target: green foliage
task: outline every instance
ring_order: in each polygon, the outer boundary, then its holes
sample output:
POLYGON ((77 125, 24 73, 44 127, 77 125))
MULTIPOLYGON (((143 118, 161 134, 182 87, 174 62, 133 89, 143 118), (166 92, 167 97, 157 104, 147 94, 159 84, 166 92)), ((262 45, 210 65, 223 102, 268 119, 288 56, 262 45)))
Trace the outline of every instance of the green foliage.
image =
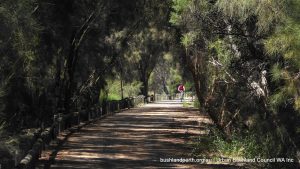
POLYGON ((100 89, 99 100, 99 104, 102 105, 103 105, 103 104, 107 99, 108 95, 106 90, 102 89, 101 91, 100 89))
POLYGON ((4 121, 0 121, 0 138, 1 136, 4 132, 6 127, 7 127, 6 124, 6 122, 4 121))
POLYGON ((190 81, 186 81, 184 84, 186 91, 187 92, 193 92, 194 84, 194 83, 190 81))
POLYGON ((287 96, 284 92, 280 91, 281 92, 276 92, 278 93, 274 94, 270 97, 270 101, 269 102, 271 106, 274 110, 277 110, 279 105, 285 102, 287 98, 287 96))
POLYGON ((213 146, 217 152, 218 155, 220 156, 232 158, 242 157, 243 158, 248 158, 263 157, 263 151, 260 151, 263 149, 263 145, 257 143, 255 135, 251 135, 243 137, 235 134, 233 134, 230 142, 224 140, 220 137, 215 135, 213 139, 213 146))
POLYGON ((172 1, 173 3, 172 7, 174 11, 175 12, 171 12, 170 23, 174 24, 175 25, 179 25, 182 19, 182 17, 181 16, 184 11, 188 6, 188 4, 192 1, 190 0, 174 0, 172 1))
POLYGON ((194 103, 193 104, 194 107, 196 108, 200 108, 200 103, 198 99, 195 99, 194 103))
MULTIPOLYGON (((107 99, 117 99, 121 97, 119 83, 115 82, 109 82, 109 89, 105 89, 107 79, 121 72, 124 80, 124 97, 137 95, 139 89, 143 87, 138 81, 143 80, 135 74, 140 70, 147 70, 145 76, 150 74, 156 62, 157 57, 161 57, 170 33, 166 30, 169 13, 164 12, 169 9, 169 1, 134 2, 124 1, 99 1, 95 0, 87 1, 56 1, 46 0, 41 3, 36 0, 26 0, 18 1, 6 0, 0 2, 0 51, 1 55, 0 70, 0 121, 5 121, 12 129, 28 127, 38 127, 43 121, 49 125, 54 113, 63 108, 68 112, 80 108, 86 108, 97 103, 100 98, 100 103, 107 99), (122 56, 133 56, 131 60, 122 56)), ((118 77, 113 80, 118 81, 118 77)))
MULTIPOLYGON (((198 97, 201 101, 206 103, 204 108, 221 131, 223 135, 233 139, 230 143, 219 138, 214 138, 214 144, 219 153, 229 156, 250 156, 256 153, 265 156, 278 153, 286 145, 291 141, 284 140, 280 142, 280 137, 287 137, 295 143, 299 142, 293 131, 297 128, 299 119, 300 95, 299 89, 300 51, 300 19, 299 14, 300 4, 298 0, 287 1, 283 0, 223 0, 213 1, 196 0, 184 4, 173 0, 173 18, 169 21, 180 30, 180 42, 185 50, 185 57, 194 76, 198 97), (256 133, 248 134, 248 122, 253 124, 257 129, 256 133), (262 90, 263 95, 255 95, 255 90, 262 90), (246 120, 253 116, 260 117, 250 122, 246 120), (278 143, 279 151, 272 150, 278 143), (261 126, 258 122, 265 123, 261 126), (262 138, 258 137, 262 133, 262 138), (227 128, 226 124, 231 126, 227 128), (275 122, 279 121, 280 125, 275 122)), ((286 151, 294 152, 289 146, 286 151)))
POLYGON ((300 60, 299 62, 300 56, 299 57, 300 47, 300 34, 300 24, 290 20, 287 20, 284 25, 280 26, 276 31, 273 36, 271 36, 265 41, 265 45, 266 49, 270 55, 282 54, 284 58, 285 59, 290 62, 293 66, 300 67, 300 60))
MULTIPOLYGON (((297 14, 294 11, 287 14, 285 19, 282 24, 278 25, 275 30, 275 33, 265 40, 265 48, 269 55, 275 57, 279 55, 283 56, 284 62, 286 66, 280 66, 279 63, 275 63, 272 68, 272 80, 276 82, 284 82, 284 86, 281 86, 275 94, 271 96, 270 101, 270 105, 276 110, 280 105, 285 103, 292 98, 294 101, 294 107, 296 110, 300 110, 299 105, 299 94, 298 87, 300 82, 298 76, 299 71, 300 67, 300 27, 299 22, 300 20, 297 14)), ((293 1, 290 2, 294 5, 288 7, 295 9, 300 9, 300 4, 293 1)))
MULTIPOLYGON (((117 80, 108 80, 106 89, 101 96, 102 100, 121 100, 122 98, 121 84, 120 80, 116 79, 117 80)), ((142 86, 142 83, 138 81, 134 81, 132 82, 123 84, 123 94, 124 98, 129 97, 137 96, 138 95, 140 91, 140 87, 142 86)))
POLYGON ((109 94, 108 93, 107 101, 120 100, 122 99, 121 96, 113 93, 109 94))
MULTIPOLYGON (((105 100, 120 100, 122 95, 120 78, 124 82, 123 87, 124 97, 131 97, 140 94, 148 95, 148 82, 152 91, 171 94, 177 93, 177 84, 184 83, 188 91, 195 84, 199 100, 204 103, 202 108, 208 113, 218 127, 224 129, 223 134, 231 138, 231 142, 225 141, 215 132, 209 143, 219 155, 252 157, 255 153, 263 156, 275 154, 273 148, 278 146, 281 151, 285 145, 299 142, 298 137, 293 131, 299 127, 300 93, 299 89, 300 83, 300 0, 209 0, 129 1, 57 1, 45 0, 41 3, 36 0, 25 0, 19 1, 7 0, 0 3, 0 132, 9 125, 14 131, 16 126, 20 128, 27 127, 38 127, 41 122, 51 123, 51 117, 61 108, 76 109, 80 107, 87 107, 105 100), (252 115, 259 118, 253 120, 253 125, 262 136, 247 133, 248 123, 252 115), (264 90, 264 95, 256 96, 254 90, 264 90), (231 119, 236 119, 227 129, 223 128, 231 119), (193 77, 187 77, 186 69, 189 69, 193 77), (90 21, 86 20, 88 16, 95 13, 90 21), (257 84, 258 88, 254 89, 252 84, 257 84), (268 123, 260 126, 258 122, 268 123), (74 45, 69 43, 79 41, 74 45), (175 50, 171 55, 170 49, 175 50), (189 82, 193 78, 194 83, 189 82)), ((199 101, 195 101, 194 106, 199 108, 199 101)), ((291 147, 287 147, 286 151, 294 152, 291 147)), ((190 102, 183 105, 190 106, 190 102)))
POLYGON ((136 81, 134 81, 130 83, 126 83, 123 87, 124 97, 133 97, 138 95, 140 91, 140 89, 142 86, 142 82, 136 81))
MULTIPOLYGON (((6 1, 0 2, 0 51, 1 55, 0 72, 0 101, 0 121, 4 121, 6 125, 15 128, 16 123, 21 128, 24 120, 24 116, 37 116, 34 111, 29 110, 31 105, 38 102, 39 98, 35 96, 39 93, 40 89, 45 88, 45 85, 34 83, 35 76, 40 73, 41 67, 46 68, 36 63, 39 61, 38 55, 39 35, 41 27, 32 13, 36 6, 35 1, 25 0, 17 3, 12 1, 6 1)), ((43 75, 39 81, 43 81, 48 76, 43 75)))
POLYGON ((187 48, 192 46, 194 44, 194 40, 195 41, 197 36, 195 32, 189 32, 185 34, 184 34, 182 38, 181 37, 181 42, 183 45, 183 46, 187 48))
POLYGON ((174 68, 171 68, 170 71, 170 76, 168 82, 167 80, 168 87, 170 94, 173 94, 178 92, 177 90, 178 84, 180 84, 182 82, 183 78, 180 73, 178 69, 174 68))
POLYGON ((244 22, 251 17, 255 16, 257 17, 257 21, 256 25, 259 31, 261 32, 265 32, 270 30, 274 24, 280 22, 285 19, 285 1, 283 0, 264 0, 260 1, 254 0, 233 0, 229 1, 225 0, 219 0, 216 5, 225 15, 226 17, 231 18, 236 18, 242 23, 244 22))
POLYGON ((288 100, 290 100, 291 97, 296 97, 293 104, 295 109, 298 110, 299 110, 298 103, 298 96, 296 95, 297 91, 297 88, 293 82, 289 82, 291 83, 288 83, 284 86, 279 89, 278 90, 277 92, 273 93, 274 94, 270 96, 269 101, 271 107, 270 108, 277 112, 279 106, 283 104, 287 104, 288 100))
POLYGON ((127 53, 128 58, 125 58, 135 67, 133 68, 137 73, 137 78, 143 83, 141 87, 141 93, 144 95, 148 95, 149 85, 149 80, 151 75, 159 60, 163 58, 168 49, 168 45, 167 45, 170 40, 170 33, 163 29, 158 29, 154 27, 147 27, 135 34, 134 34, 132 39, 130 40, 128 54, 127 53))
POLYGON ((163 57, 158 58, 156 66, 150 76, 149 81, 150 90, 154 91, 153 92, 162 94, 163 93, 168 94, 172 94, 171 95, 177 92, 177 86, 182 80, 181 74, 180 70, 183 68, 178 65, 178 64, 175 57, 172 53, 168 52, 164 53, 163 57))
POLYGON ((114 97, 119 96, 121 96, 121 84, 120 80, 108 80, 107 83, 107 90, 108 96, 110 95, 114 97))
POLYGON ((198 100, 196 98, 193 102, 189 102, 185 101, 183 103, 183 107, 187 107, 185 108, 191 107, 196 108, 200 108, 200 104, 198 100))
MULTIPOLYGON (((190 144, 193 148, 193 155, 200 157, 206 156, 208 158, 221 158, 219 157, 228 158, 242 158, 251 159, 259 157, 262 158, 268 158, 272 156, 273 151, 270 151, 270 148, 274 146, 274 142, 268 134, 259 136, 255 133, 249 133, 243 136, 239 134, 232 134, 230 140, 224 140, 221 133, 216 128, 212 127, 210 129, 210 134, 208 135, 201 136, 190 144)), ((267 163, 257 165, 261 167, 266 167, 267 163)), ((250 165, 252 164, 247 164, 250 165)))
POLYGON ((222 68, 225 69, 227 69, 230 65, 235 56, 234 55, 231 51, 226 41, 221 39, 217 39, 217 40, 209 44, 209 48, 212 50, 215 50, 217 58, 218 61, 222 64, 222 68))
POLYGON ((193 107, 192 103, 188 102, 183 102, 183 107, 187 108, 192 107, 193 107))
POLYGON ((227 42, 229 41, 230 43, 230 38, 223 38, 221 39, 219 38, 214 41, 209 43, 208 46, 210 53, 208 54, 210 57, 209 67, 207 71, 209 73, 208 84, 209 88, 214 88, 215 82, 216 80, 220 80, 228 82, 228 81, 232 81, 232 77, 229 74, 232 63, 236 60, 240 59, 240 58, 236 53, 235 55, 234 51, 230 45, 233 45, 227 42))
POLYGON ((283 75, 281 74, 283 73, 281 68, 280 68, 279 64, 274 64, 271 70, 272 77, 272 81, 275 82, 281 81, 279 80, 281 79, 283 75))

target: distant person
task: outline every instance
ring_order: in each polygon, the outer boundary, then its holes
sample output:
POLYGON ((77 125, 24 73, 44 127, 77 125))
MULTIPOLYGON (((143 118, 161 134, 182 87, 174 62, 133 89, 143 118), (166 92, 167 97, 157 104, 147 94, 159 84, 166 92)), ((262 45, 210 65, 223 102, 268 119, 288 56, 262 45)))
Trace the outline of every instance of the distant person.
POLYGON ((180 93, 180 98, 181 102, 182 102, 184 98, 184 94, 185 88, 183 84, 181 84, 178 86, 178 90, 180 93))

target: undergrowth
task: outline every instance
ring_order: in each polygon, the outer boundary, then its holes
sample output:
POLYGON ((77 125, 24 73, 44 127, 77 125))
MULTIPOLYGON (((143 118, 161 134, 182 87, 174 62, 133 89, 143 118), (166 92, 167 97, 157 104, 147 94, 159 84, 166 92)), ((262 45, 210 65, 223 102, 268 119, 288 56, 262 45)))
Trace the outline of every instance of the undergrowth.
MULTIPOLYGON (((256 158, 267 159, 281 157, 278 153, 280 146, 274 137, 268 133, 262 134, 255 133, 255 131, 246 133, 240 134, 233 133, 229 139, 224 139, 219 131, 214 127, 209 127, 210 129, 208 134, 196 137, 190 145, 193 149, 192 155, 196 158, 208 158, 212 159, 217 158, 242 159, 251 159, 256 158)), ((267 168, 272 169, 290 168, 294 166, 294 164, 282 163, 259 163, 244 163, 244 168, 267 168)))

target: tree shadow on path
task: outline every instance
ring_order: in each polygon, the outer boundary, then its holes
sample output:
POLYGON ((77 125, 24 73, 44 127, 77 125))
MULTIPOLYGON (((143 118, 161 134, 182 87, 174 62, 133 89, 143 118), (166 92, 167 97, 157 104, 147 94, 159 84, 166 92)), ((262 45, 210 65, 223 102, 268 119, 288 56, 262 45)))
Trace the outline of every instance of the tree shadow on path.
POLYGON ((180 102, 171 106, 167 103, 164 104, 150 104, 145 107, 131 109, 106 118, 88 126, 73 134, 61 149, 56 156, 55 163, 50 166, 54 169, 90 169, 113 168, 188 168, 233 168, 233 167, 221 165, 209 165, 193 163, 168 163, 160 162, 161 159, 170 158, 190 158, 189 154, 192 150, 187 146, 187 142, 194 136, 205 134, 206 125, 211 123, 207 116, 201 115, 196 111, 190 111, 186 108, 182 108, 180 102))

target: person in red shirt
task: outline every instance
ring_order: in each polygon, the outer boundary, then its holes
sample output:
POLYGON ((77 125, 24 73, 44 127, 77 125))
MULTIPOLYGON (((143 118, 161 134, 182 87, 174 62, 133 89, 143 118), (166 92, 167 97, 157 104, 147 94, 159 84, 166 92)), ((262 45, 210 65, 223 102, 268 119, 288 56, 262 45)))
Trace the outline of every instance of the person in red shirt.
POLYGON ((178 86, 178 90, 180 93, 180 98, 181 102, 182 102, 184 98, 184 94, 185 88, 183 84, 181 84, 178 86))

